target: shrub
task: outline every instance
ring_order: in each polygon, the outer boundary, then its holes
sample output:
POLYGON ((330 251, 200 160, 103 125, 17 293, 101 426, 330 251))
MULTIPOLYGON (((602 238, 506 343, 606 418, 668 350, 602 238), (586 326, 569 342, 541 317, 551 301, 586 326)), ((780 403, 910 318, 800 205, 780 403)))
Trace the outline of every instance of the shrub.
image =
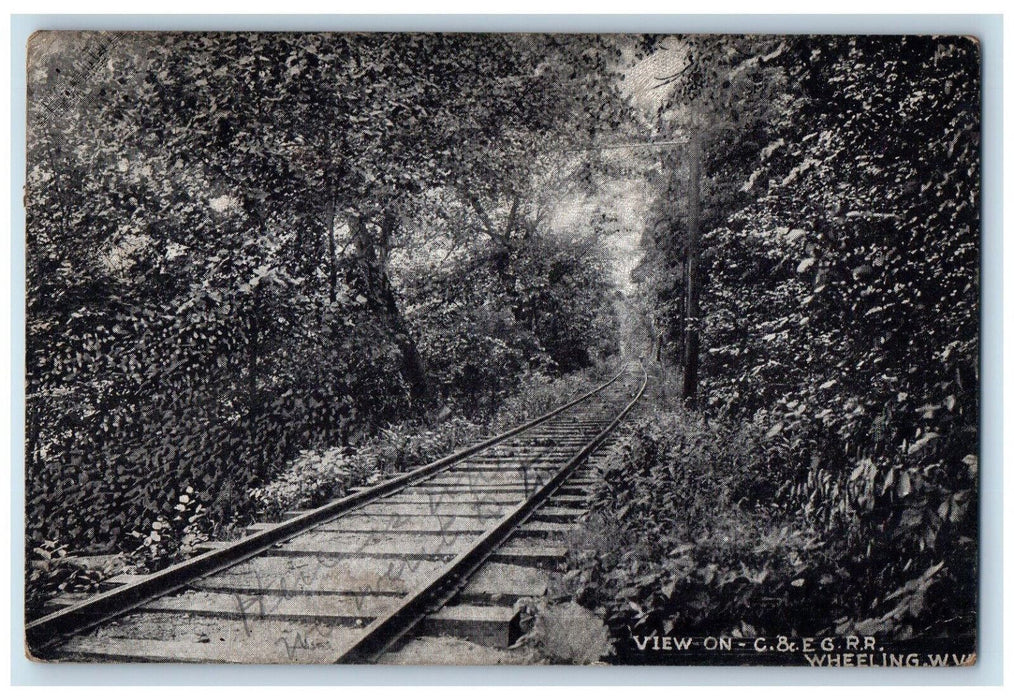
POLYGON ((287 509, 316 507, 330 500, 344 496, 352 487, 371 484, 383 478, 430 462, 478 439, 481 432, 479 426, 459 417, 448 419, 433 429, 425 429, 417 422, 404 422, 385 428, 375 437, 364 441, 357 447, 346 446, 315 450, 304 450, 267 484, 251 491, 261 517, 278 517, 287 509))
MULTIPOLYGON (((762 431, 760 424, 725 423, 682 411, 659 413, 639 420, 630 436, 616 447, 602 471, 602 482, 595 493, 591 518, 573 541, 569 570, 560 583, 565 594, 603 614, 617 643, 617 656, 629 655, 631 634, 766 635, 879 634, 896 641, 929 634, 957 642, 972 629, 967 616, 970 609, 961 568, 966 553, 957 546, 943 562, 933 562, 933 554, 901 565, 897 555, 905 546, 906 528, 877 532, 861 528, 862 518, 842 519, 849 527, 830 528, 793 495, 795 463, 787 458, 780 435, 762 431)), ((906 517, 903 509, 891 517, 906 517)))
POLYGON ((374 437, 362 440, 359 444, 318 450, 305 450, 265 485, 251 491, 261 517, 277 517, 287 509, 316 507, 332 499, 345 496, 352 487, 366 485, 425 464, 538 416, 587 391, 598 382, 598 370, 585 372, 553 379, 539 373, 526 373, 519 381, 521 389, 503 401, 487 422, 483 423, 459 416, 448 416, 428 427, 417 421, 403 422, 385 427, 374 437))

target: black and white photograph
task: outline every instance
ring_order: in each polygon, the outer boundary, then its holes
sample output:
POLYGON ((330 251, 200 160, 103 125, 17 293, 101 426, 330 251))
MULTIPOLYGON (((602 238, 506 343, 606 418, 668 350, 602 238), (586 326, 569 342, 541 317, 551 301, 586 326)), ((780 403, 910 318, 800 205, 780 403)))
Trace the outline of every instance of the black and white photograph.
POLYGON ((698 34, 50 30, 30 35, 26 71, 24 457, 24 653, 32 663, 368 664, 422 666, 588 666, 972 667, 980 660, 980 463, 981 43, 973 36, 918 34, 698 34))

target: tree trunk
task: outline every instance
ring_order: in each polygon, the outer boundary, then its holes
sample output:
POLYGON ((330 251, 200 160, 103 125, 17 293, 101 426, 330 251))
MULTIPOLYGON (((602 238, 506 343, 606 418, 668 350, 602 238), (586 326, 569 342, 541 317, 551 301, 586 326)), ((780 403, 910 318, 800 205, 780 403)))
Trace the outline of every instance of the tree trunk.
POLYGON ((695 403, 698 386, 699 336, 700 325, 699 288, 700 186, 700 165, 701 154, 697 136, 691 135, 689 146, 689 171, 686 264, 685 339, 683 363, 684 369, 682 396, 685 402, 691 404, 695 403))
POLYGON ((402 359, 401 373, 409 387, 413 405, 422 406, 428 398, 427 375, 422 358, 397 304, 397 299, 386 270, 387 248, 397 222, 393 215, 387 213, 383 216, 380 228, 379 241, 374 239, 361 217, 353 217, 349 223, 360 265, 361 280, 366 287, 363 291, 371 308, 386 321, 393 332, 395 341, 401 353, 402 359))

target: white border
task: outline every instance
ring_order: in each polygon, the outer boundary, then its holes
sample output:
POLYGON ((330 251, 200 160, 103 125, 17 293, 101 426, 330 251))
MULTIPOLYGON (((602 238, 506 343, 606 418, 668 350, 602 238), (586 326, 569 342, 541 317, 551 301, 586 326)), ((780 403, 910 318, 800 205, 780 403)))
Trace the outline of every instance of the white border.
MULTIPOLYGON (((11 289, 10 305, 0 305, 0 322, 10 329, 11 353, 0 353, 0 369, 9 380, 12 402, 4 404, 2 454, 11 455, 11 481, 4 484, 14 498, 9 531, 12 559, 0 581, 11 584, 10 637, 8 678, 16 684, 300 685, 313 684, 586 684, 801 685, 931 684, 937 686, 998 683, 1002 677, 1001 640, 1002 445, 1001 354, 1003 328, 1001 286, 1003 272, 1001 130, 1002 22, 997 17, 904 15, 726 15, 614 15, 384 16, 359 14, 342 16, 246 15, 174 15, 150 16, 29 15, 13 17, 10 28, 11 53, 3 57, 11 63, 0 74, 11 79, 11 110, 5 110, 3 126, 11 126, 12 140, 3 146, 3 156, 12 158, 10 193, 0 190, 11 215, 10 265, 0 266, 0 288, 11 289), (957 33, 978 35, 984 44, 983 317, 983 596, 980 664, 973 669, 893 670, 714 668, 508 668, 266 667, 79 665, 46 666, 27 662, 21 653, 21 587, 23 519, 21 416, 23 408, 23 212, 19 204, 24 160, 24 41, 37 28, 236 29, 316 29, 558 31, 761 32, 784 33, 957 33)), ((483 10, 557 10, 558 2, 492 2, 483 4, 483 10)), ((291 0, 284 5, 287 10, 323 9, 355 12, 354 8, 291 0)), ((670 4, 631 1, 621 5, 626 11, 681 9, 670 4)), ((20 3, 26 10, 79 9, 73 2, 20 3)), ((405 3, 372 0, 369 11, 420 10, 405 3)), ((847 7, 853 11, 883 11, 889 3, 858 0, 847 7)), ((208 10, 208 3, 180 0, 169 5, 174 11, 208 10)), ((136 11, 137 2, 104 2, 101 10, 136 11)), ((812 9, 812 3, 769 3, 764 9, 812 9)), ((447 2, 443 11, 469 11, 475 3, 447 2)), ((926 1, 916 6, 922 11, 948 8, 948 4, 926 1)), ((713 0, 708 10, 747 5, 713 0)), ((963 3, 962 10, 975 4, 999 10, 1001 3, 963 3)), ((585 11, 597 8, 587 3, 564 3, 585 11)), ((236 3, 231 7, 251 10, 250 3, 236 3)), ((152 1, 143 9, 161 9, 152 1)))

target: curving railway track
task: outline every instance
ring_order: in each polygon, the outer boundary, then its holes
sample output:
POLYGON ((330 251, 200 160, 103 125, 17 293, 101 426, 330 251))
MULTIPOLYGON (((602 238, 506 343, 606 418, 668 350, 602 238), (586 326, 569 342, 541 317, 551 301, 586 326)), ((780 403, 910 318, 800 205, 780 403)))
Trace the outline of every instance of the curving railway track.
POLYGON ((581 514, 596 449, 603 447, 646 390, 647 373, 633 363, 603 385, 541 417, 437 461, 309 511, 292 512, 283 522, 253 525, 239 541, 211 544, 203 554, 148 576, 114 578, 111 589, 83 600, 72 600, 26 627, 27 647, 36 658, 69 661, 229 662, 238 663, 368 663, 392 660, 398 649, 414 638, 452 636, 492 647, 508 647, 519 633, 515 601, 545 592, 545 573, 564 561, 566 533, 581 514))

